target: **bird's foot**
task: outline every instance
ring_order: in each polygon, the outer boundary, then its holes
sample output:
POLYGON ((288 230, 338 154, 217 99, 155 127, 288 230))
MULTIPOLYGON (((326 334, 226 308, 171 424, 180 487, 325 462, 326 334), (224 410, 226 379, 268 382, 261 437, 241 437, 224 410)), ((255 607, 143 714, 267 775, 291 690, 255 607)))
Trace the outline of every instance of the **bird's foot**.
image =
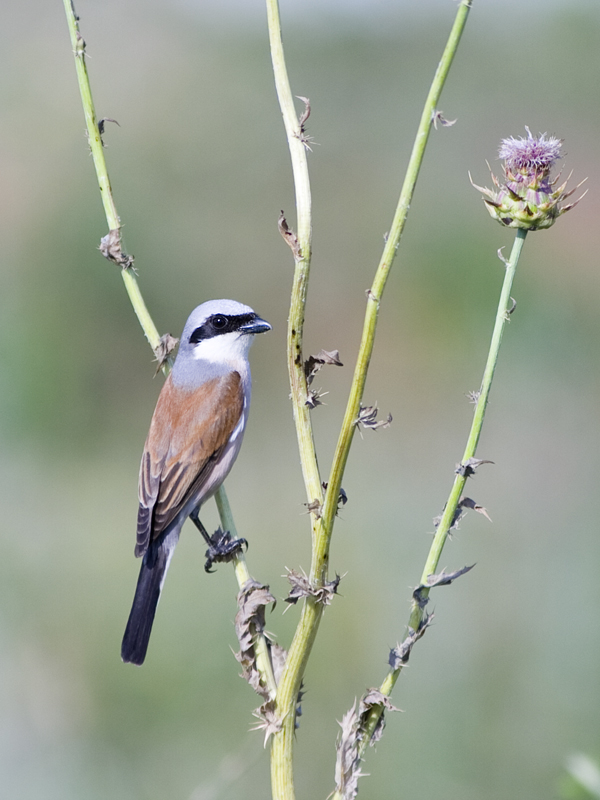
POLYGON ((210 538, 210 545, 206 553, 207 560, 205 564, 205 572, 215 572, 211 568, 214 563, 225 563, 230 561, 245 548, 247 549, 248 545, 247 540, 242 538, 236 539, 232 539, 229 531, 223 531, 219 527, 210 538))

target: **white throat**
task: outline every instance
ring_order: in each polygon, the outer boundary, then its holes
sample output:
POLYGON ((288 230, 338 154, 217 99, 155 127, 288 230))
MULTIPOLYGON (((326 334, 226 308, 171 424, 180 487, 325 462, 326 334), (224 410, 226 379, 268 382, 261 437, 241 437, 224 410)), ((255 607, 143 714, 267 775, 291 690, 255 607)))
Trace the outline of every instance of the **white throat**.
POLYGON ((237 368, 248 363, 248 352, 255 336, 241 333, 236 331, 219 335, 199 342, 192 348, 192 357, 196 360, 207 361, 214 364, 227 365, 237 368))

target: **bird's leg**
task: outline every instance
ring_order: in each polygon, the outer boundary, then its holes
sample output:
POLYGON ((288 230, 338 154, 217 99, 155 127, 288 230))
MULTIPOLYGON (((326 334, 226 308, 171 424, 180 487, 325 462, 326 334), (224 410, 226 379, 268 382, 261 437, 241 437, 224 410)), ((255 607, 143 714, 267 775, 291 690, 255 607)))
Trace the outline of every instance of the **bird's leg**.
POLYGON ((213 545, 212 544, 211 538, 199 518, 200 505, 190 513, 190 518, 202 535, 209 546, 213 545))
POLYGON ((211 568, 214 563, 231 561, 235 555, 241 551, 243 547, 247 548, 248 544, 244 538, 232 539, 228 531, 223 532, 219 527, 212 536, 209 535, 199 518, 199 514, 200 506, 199 506, 191 512, 190 518, 202 535, 208 545, 208 549, 205 554, 207 558, 205 565, 205 571, 210 572, 215 572, 211 568))

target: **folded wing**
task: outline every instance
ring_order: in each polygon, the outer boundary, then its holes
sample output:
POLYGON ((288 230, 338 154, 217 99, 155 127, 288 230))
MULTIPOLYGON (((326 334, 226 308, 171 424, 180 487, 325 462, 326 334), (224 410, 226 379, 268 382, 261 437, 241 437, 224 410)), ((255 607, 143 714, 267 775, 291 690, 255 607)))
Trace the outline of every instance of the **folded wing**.
POLYGON ((244 393, 240 375, 235 371, 213 379, 196 389, 189 391, 174 387, 171 374, 167 379, 159 397, 146 442, 140 468, 136 557, 145 553, 151 540, 156 539, 193 499, 196 506, 214 489, 213 472, 223 451, 244 414, 244 393))

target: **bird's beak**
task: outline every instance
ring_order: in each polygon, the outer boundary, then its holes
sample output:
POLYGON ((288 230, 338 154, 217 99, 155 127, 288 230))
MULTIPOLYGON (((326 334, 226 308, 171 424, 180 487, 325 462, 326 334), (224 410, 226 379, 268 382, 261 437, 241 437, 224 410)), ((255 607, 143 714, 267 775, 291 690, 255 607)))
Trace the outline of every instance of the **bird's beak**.
POLYGON ((272 329, 272 326, 265 320, 257 316, 253 320, 243 325, 239 328, 239 332, 243 334, 250 335, 266 332, 272 329))

